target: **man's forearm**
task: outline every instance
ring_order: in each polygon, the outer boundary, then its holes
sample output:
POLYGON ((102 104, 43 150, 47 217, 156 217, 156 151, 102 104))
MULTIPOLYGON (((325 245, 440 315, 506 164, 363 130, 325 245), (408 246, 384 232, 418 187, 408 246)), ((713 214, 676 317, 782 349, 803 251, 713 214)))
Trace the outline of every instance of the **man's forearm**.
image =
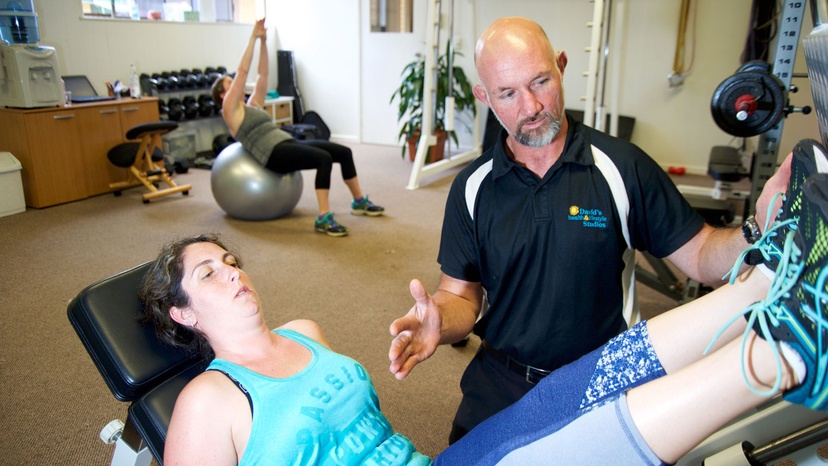
MULTIPOLYGON (((720 284, 726 281, 727 277, 743 251, 749 246, 744 237, 740 228, 721 228, 714 231, 711 235, 701 253, 699 260, 699 267, 700 281, 705 284, 714 285, 720 284)), ((742 262, 741 271, 745 270, 748 266, 742 262)))
POLYGON ((435 303, 440 309, 442 321, 441 322, 441 339, 440 344, 449 344, 457 342, 469 335, 472 331, 480 309, 480 304, 462 297, 443 290, 439 290, 434 293, 433 298, 435 303))

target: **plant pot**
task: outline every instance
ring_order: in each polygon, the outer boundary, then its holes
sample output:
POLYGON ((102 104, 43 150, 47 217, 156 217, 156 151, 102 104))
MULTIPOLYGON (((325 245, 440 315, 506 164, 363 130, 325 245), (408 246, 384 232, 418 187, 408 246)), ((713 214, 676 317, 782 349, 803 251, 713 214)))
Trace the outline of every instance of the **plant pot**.
MULTIPOLYGON (((448 134, 446 130, 440 130, 434 133, 437 139, 436 145, 430 147, 427 156, 425 163, 427 164, 435 162, 443 159, 445 144, 448 134)), ((410 161, 414 161, 416 156, 417 148, 420 136, 420 131, 415 131, 412 136, 406 140, 408 147, 410 161)))

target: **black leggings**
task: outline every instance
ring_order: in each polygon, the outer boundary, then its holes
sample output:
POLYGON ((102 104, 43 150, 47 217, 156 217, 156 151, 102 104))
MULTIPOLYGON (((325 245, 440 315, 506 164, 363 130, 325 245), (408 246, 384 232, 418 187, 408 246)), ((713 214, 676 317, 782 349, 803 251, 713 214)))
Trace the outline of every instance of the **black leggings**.
POLYGON ((278 173, 285 173, 308 169, 316 169, 315 189, 330 189, 331 181, 332 163, 340 163, 342 176, 345 181, 356 177, 356 170, 351 149, 345 146, 325 140, 290 140, 278 144, 274 147, 265 167, 278 173))

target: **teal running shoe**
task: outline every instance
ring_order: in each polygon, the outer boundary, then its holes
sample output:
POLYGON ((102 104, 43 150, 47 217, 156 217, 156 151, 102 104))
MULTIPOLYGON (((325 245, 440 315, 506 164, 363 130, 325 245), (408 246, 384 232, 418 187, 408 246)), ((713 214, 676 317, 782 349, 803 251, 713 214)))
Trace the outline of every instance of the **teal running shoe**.
POLYGON ((828 246, 828 174, 819 173, 810 177, 800 186, 801 192, 797 206, 799 218, 795 228, 781 228, 776 232, 783 241, 774 241, 779 251, 775 263, 775 274, 765 299, 753 304, 729 320, 714 338, 714 343, 724 329, 743 316, 748 322, 742 339, 742 352, 745 353, 751 329, 760 337, 770 343, 776 363, 776 380, 772 389, 764 391, 752 385, 748 377, 744 358, 742 358, 742 373, 747 386, 757 395, 768 396, 777 393, 781 385, 783 365, 778 342, 785 342, 801 356, 807 369, 806 379, 798 386, 783 395, 786 400, 813 409, 828 410, 828 379, 826 375, 828 364, 828 246))
MULTIPOLYGON (((762 228, 763 235, 757 242, 746 249, 738 259, 736 265, 730 275, 731 285, 736 278, 735 274, 743 262, 753 265, 759 265, 769 270, 768 276, 772 276, 783 253, 783 247, 787 231, 796 230, 802 203, 802 186, 809 177, 817 173, 828 173, 828 151, 818 142, 812 139, 803 139, 794 147, 791 168, 791 175, 788 188, 784 196, 782 207, 778 210, 776 220, 772 226, 767 220, 762 228)), ((773 206, 780 193, 772 199, 765 219, 770 219, 773 206)))
POLYGON ((317 233, 325 233, 330 236, 339 237, 347 235, 349 232, 348 228, 340 224, 335 220, 332 212, 328 212, 321 217, 321 218, 317 216, 315 220, 315 224, 314 228, 317 233))
POLYGON ((367 194, 360 199, 352 201, 351 208, 351 213, 354 215, 379 216, 384 214, 385 208, 374 204, 369 200, 367 194))
POLYGON ((784 399, 792 403, 800 404, 812 409, 828 410, 828 378, 825 373, 828 368, 828 219, 828 174, 820 173, 809 178, 802 187, 804 197, 803 210, 797 233, 803 239, 805 254, 804 267, 797 287, 792 294, 783 301, 782 308, 785 312, 778 315, 778 321, 771 329, 771 338, 785 342, 798 352, 804 361, 807 369, 806 377, 802 384, 784 394, 784 399))

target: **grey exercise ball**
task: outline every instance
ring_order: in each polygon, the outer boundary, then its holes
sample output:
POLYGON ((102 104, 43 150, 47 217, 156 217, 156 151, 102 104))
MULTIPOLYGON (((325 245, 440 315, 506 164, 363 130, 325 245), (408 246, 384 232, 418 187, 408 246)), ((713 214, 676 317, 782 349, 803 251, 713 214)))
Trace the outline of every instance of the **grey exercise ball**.
POLYGON ((242 147, 241 143, 235 142, 222 150, 213 163, 211 171, 211 187, 213 195, 220 208, 232 217, 243 220, 265 220, 278 218, 289 214, 297 205, 303 191, 303 179, 299 171, 283 174, 276 173, 267 169, 242 147))

